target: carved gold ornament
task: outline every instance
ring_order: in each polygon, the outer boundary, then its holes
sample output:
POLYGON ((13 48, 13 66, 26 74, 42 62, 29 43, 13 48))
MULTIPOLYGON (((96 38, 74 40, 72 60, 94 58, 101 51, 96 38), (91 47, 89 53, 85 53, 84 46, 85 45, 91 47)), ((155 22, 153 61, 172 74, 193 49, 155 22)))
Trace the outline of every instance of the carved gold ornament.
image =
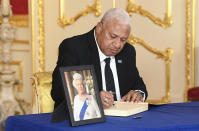
POLYGON ((39 32, 39 58, 38 56, 39 60, 39 72, 44 72, 45 70, 45 27, 44 23, 45 25, 44 18, 44 0, 38 0, 38 10, 39 24, 38 22, 39 29, 38 34, 39 32))
POLYGON ((64 5, 64 0, 59 0, 59 4, 60 8, 59 6, 60 10, 59 13, 58 24, 62 27, 66 27, 64 26, 70 25, 74 23, 76 21, 82 16, 84 16, 90 13, 94 13, 96 17, 100 16, 101 14, 101 9, 100 0, 95 0, 94 4, 89 6, 84 10, 80 12, 75 16, 71 18, 68 18, 67 20, 64 9, 65 8, 64 5))
POLYGON ((29 41, 27 40, 14 40, 13 39, 12 44, 29 44, 29 41))
POLYGON ((31 9, 30 15, 31 13, 31 23, 30 21, 31 25, 30 23, 31 27, 31 44, 32 52, 31 50, 32 54, 32 73, 35 73, 36 71, 36 65, 35 67, 36 63, 36 42, 35 38, 36 40, 35 31, 35 26, 36 28, 35 21, 35 7, 36 5, 34 0, 31 0, 30 3, 31 3, 30 8, 31 8, 30 11, 31 9))
POLYGON ((196 38, 195 40, 196 32, 196 0, 192 0, 192 30, 191 28, 192 34, 192 40, 190 44, 191 44, 192 59, 192 61, 191 66, 192 64, 191 68, 192 74, 192 79, 191 84, 193 88, 195 85, 195 48, 196 38))
POLYGON ((152 22, 162 27, 166 28, 172 25, 173 21, 172 23, 172 14, 171 16, 172 8, 172 2, 171 0, 167 0, 167 12, 165 14, 164 20, 162 20, 158 17, 155 16, 151 13, 146 10, 142 9, 143 8, 139 5, 136 5, 133 0, 128 0, 128 3, 126 9, 130 16, 133 14, 131 13, 136 13, 141 15, 144 16, 148 17, 152 22))
POLYGON ((185 24, 186 31, 186 35, 185 52, 185 63, 186 61, 185 70, 185 75, 186 83, 184 95, 184 100, 186 103, 187 99, 187 95, 188 89, 195 86, 195 50, 195 42, 196 24, 196 0, 186 0, 186 26, 185 24), (192 11, 192 16, 191 17, 191 13, 192 11), (192 6, 191 8, 191 4, 192 2, 192 6), (192 7, 192 10, 191 9, 192 7))

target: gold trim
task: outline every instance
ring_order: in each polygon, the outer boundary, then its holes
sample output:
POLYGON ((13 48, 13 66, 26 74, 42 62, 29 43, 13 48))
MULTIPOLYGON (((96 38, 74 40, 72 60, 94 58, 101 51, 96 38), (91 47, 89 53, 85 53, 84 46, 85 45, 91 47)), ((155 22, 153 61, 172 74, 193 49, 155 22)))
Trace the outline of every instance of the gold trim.
POLYGON ((82 16, 84 16, 88 14, 93 12, 95 15, 97 17, 101 15, 101 7, 100 0, 95 0, 94 4, 90 6, 86 7, 88 8, 80 12, 75 16, 71 18, 68 18, 67 20, 65 13, 64 8, 65 10, 64 4, 64 0, 59 0, 59 9, 60 7, 59 11, 58 24, 59 25, 62 27, 66 27, 64 26, 70 25, 74 23, 76 21, 82 16))
POLYGON ((191 80, 189 79, 191 79, 190 76, 191 78, 190 73, 190 49, 191 51, 190 47, 191 35, 191 28, 190 30, 191 23, 190 25, 191 17, 191 13, 190 15, 191 9, 191 4, 190 0, 186 0, 186 27, 185 25, 186 29, 186 35, 185 33, 186 37, 185 50, 185 64, 186 62, 185 69, 185 75, 186 83, 184 97, 184 101, 187 101, 187 94, 188 90, 190 87, 191 80))
POLYGON ((184 95, 184 100, 185 102, 188 101, 187 95, 189 88, 194 87, 195 85, 195 42, 196 24, 196 0, 186 0, 186 36, 185 53, 186 62, 185 71, 186 85, 184 95), (192 3, 192 11, 191 8, 191 1, 192 3), (192 17, 191 15, 192 12, 192 17))
POLYGON ((158 17, 155 16, 151 13, 146 10, 142 9, 142 7, 138 5, 137 5, 132 1, 134 0, 128 0, 128 3, 126 9, 130 16, 132 16, 133 13, 136 13, 141 15, 144 16, 148 17, 151 21, 160 26, 166 28, 172 25, 173 21, 172 22, 171 9, 171 0, 167 0, 167 12, 165 14, 164 20, 162 20, 158 17))
MULTIPOLYGON (((20 82, 19 81, 18 90, 17 88, 18 92, 22 92, 23 90, 23 85, 21 82, 24 82, 23 81, 23 62, 21 61, 13 61, 9 64, 11 65, 18 66, 19 70, 19 77, 20 81, 22 81, 20 82)), ((1 65, 4 63, 0 62, 1 65)))
POLYGON ((196 0, 192 0, 192 45, 191 43, 192 49, 192 87, 195 87, 195 40, 196 26, 196 0))
POLYGON ((170 101, 170 65, 173 55, 173 49, 169 48, 168 47, 165 51, 161 51, 151 47, 151 46, 144 41, 139 38, 135 37, 132 35, 131 34, 128 40, 129 43, 133 45, 136 43, 137 43, 141 44, 144 48, 153 53, 157 55, 157 58, 160 58, 165 60, 166 67, 165 71, 166 69, 166 83, 165 96, 164 96, 159 100, 147 100, 148 102, 153 103, 169 103, 170 101))
POLYGON ((39 59, 38 57, 39 61, 39 72, 45 72, 45 27, 44 23, 45 25, 44 20, 44 0, 38 0, 38 17, 39 17, 38 21, 39 25, 38 23, 39 28, 38 26, 39 30, 39 57, 38 55, 39 59))
MULTIPOLYGON (((22 27, 28 27, 28 15, 14 15, 9 19, 11 24, 15 26, 22 27)), ((2 18, 0 18, 0 24, 2 22, 2 18)))
POLYGON ((29 44, 29 41, 27 40, 14 40, 13 39, 12 44, 29 44))
POLYGON ((30 52, 30 50, 23 50, 11 49, 12 52, 30 52))
MULTIPOLYGON (((11 49, 11 52, 30 52, 30 50, 21 50, 15 49, 11 49)), ((2 51, 1 47, 0 49, 0 53, 2 51)))
POLYGON ((36 66, 35 62, 36 64, 36 60, 35 49, 36 51, 35 46, 35 22, 34 24, 35 20, 35 14, 34 16, 35 11, 34 4, 35 6, 34 0, 31 0, 31 7, 30 5, 31 9, 31 39, 32 53, 32 73, 34 74, 36 71, 36 66))
POLYGON ((116 0, 112 0, 113 6, 113 8, 116 8, 116 0))

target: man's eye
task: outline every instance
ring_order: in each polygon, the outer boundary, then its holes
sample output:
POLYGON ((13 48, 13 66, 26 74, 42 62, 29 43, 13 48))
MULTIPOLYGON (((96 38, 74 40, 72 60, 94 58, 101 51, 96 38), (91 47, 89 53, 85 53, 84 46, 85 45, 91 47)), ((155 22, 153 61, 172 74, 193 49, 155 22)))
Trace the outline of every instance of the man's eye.
POLYGON ((127 40, 125 39, 121 39, 121 42, 125 42, 127 40))
POLYGON ((111 38, 116 38, 116 36, 112 35, 111 34, 111 38))

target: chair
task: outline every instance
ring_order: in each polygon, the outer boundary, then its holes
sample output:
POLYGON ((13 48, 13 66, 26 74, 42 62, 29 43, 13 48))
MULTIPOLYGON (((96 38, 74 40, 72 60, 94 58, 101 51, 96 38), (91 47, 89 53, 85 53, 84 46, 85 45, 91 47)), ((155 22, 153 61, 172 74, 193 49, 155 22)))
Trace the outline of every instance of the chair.
POLYGON ((194 88, 190 88, 188 91, 188 101, 199 101, 199 87, 192 87, 194 88))
POLYGON ((32 81, 33 89, 33 112, 31 113, 48 113, 53 111, 54 106, 54 102, 51 97, 50 93, 52 86, 52 72, 38 72, 40 73, 35 73, 32 78, 33 82, 32 81))

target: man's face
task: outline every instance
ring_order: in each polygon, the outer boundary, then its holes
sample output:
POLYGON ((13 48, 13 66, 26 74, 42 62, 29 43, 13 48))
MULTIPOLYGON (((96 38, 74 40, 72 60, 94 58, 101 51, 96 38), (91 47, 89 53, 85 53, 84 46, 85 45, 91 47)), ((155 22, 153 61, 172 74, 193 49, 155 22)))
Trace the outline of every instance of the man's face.
POLYGON ((82 80, 81 79, 77 79, 75 82, 75 87, 77 90, 78 94, 84 94, 85 92, 85 88, 82 80))
POLYGON ((130 33, 130 29, 129 25, 120 24, 116 19, 111 20, 105 22, 107 23, 105 24, 101 22, 97 24, 96 31, 96 39, 98 43, 98 45, 102 52, 107 56, 114 56, 120 52, 123 48, 128 38, 130 33))

